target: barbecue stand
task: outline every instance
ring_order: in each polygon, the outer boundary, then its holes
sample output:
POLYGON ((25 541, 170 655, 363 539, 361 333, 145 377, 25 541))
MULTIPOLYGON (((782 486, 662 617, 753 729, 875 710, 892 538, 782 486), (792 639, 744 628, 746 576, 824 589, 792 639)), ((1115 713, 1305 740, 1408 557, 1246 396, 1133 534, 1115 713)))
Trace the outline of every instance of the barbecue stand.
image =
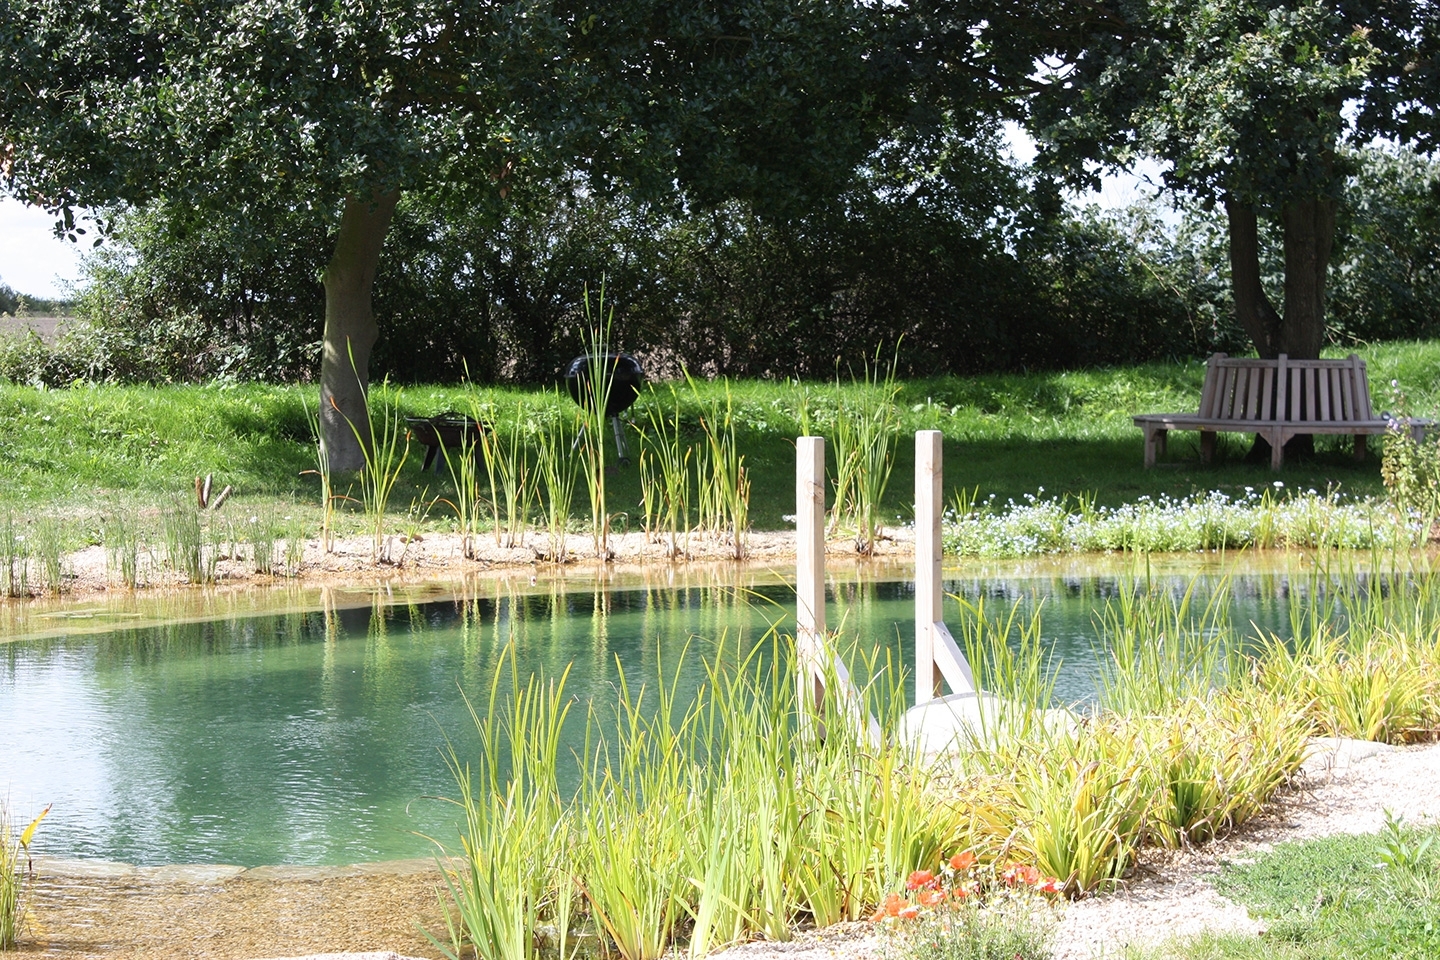
POLYGON ((593 411, 596 405, 595 392, 591 385, 592 375, 597 366, 609 368, 609 390, 605 398, 604 415, 610 419, 620 464, 627 467, 631 461, 620 415, 637 400, 643 381, 643 372, 638 362, 626 353, 607 353, 598 355, 588 354, 577 357, 570 362, 565 373, 566 388, 574 401, 583 408, 593 411))

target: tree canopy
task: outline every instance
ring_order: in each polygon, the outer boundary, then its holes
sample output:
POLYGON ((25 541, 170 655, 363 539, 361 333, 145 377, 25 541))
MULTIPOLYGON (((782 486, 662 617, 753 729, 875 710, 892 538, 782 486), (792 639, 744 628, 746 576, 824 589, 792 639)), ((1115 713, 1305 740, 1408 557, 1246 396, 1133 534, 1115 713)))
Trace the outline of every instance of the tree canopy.
POLYGON ((1149 157, 1165 162, 1164 183, 1175 191, 1224 207, 1228 219, 1232 279, 1237 315, 1262 356, 1316 357, 1323 342, 1326 271, 1334 244, 1336 203, 1350 169, 1343 146, 1375 136, 1395 136, 1433 144, 1440 13, 1432 3, 1336 0, 1123 0, 1112 5, 1094 5, 1092 14, 1045 58, 1039 76, 1045 90, 1031 100, 1030 124, 1043 145, 1041 161, 1077 182, 1092 182, 1098 170, 1149 157), (1265 290, 1259 267, 1258 217, 1274 221, 1283 233, 1285 272, 1283 303, 1277 306, 1265 290))
POLYGON ((64 228, 78 235, 74 208, 164 198, 172 210, 191 209, 197 218, 230 217, 244 230, 263 230, 274 211, 309 210, 332 231, 332 253, 321 274, 327 298, 321 412, 333 467, 346 470, 363 464, 364 399, 369 353, 377 335, 371 304, 376 265, 399 194, 420 186, 444 189, 466 204, 483 195, 505 196, 513 179, 573 167, 600 190, 620 188, 705 203, 732 196, 762 197, 776 211, 843 182, 877 137, 874 120, 887 97, 883 61, 864 56, 873 8, 834 0, 800 4, 771 0, 619 0, 602 8, 542 0, 386 0, 364 4, 330 4, 288 0, 103 0, 93 7, 54 0, 5 0, 0 5, 0 50, 12 79, 0 92, 4 184, 12 194, 56 212, 64 228))

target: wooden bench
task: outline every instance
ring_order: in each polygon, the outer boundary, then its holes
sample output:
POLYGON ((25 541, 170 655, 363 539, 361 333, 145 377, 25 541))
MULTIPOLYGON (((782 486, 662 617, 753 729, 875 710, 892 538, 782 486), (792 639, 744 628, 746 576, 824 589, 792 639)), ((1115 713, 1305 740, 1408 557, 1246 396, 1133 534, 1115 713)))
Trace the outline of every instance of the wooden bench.
MULTIPOLYGON (((1371 406, 1365 363, 1355 353, 1342 360, 1290 360, 1283 354, 1275 359, 1233 358, 1216 353, 1207 363, 1199 412, 1194 414, 1144 414, 1131 418, 1145 433, 1144 463, 1148 469, 1165 450, 1169 430, 1195 430, 1201 433, 1201 461, 1209 463, 1213 457, 1217 432, 1253 433, 1265 438, 1271 446, 1271 468, 1278 470, 1282 466, 1284 444, 1297 434, 1353 435, 1356 460, 1365 458, 1367 436, 1385 434, 1392 422, 1376 416, 1371 406)), ((1431 420, 1410 420, 1411 435, 1420 440, 1431 420)))
POLYGON ((459 414, 446 412, 430 418, 405 417, 412 439, 428 448, 421 470, 430 469, 434 464, 434 472, 439 474, 441 465, 437 455, 442 447, 449 451, 458 451, 468 444, 477 458, 481 456, 481 433, 491 431, 490 424, 459 414))

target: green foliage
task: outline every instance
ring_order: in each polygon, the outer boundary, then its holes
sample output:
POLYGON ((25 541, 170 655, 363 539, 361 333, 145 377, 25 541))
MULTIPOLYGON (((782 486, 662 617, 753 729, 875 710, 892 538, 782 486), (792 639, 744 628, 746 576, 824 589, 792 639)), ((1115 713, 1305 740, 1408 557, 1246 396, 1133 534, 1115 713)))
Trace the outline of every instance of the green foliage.
MULTIPOLYGON (((1259 939, 1237 938, 1175 945, 1166 955, 1202 960, 1269 957, 1279 958, 1381 956, 1413 960, 1434 955, 1440 948, 1440 902, 1433 891, 1436 866, 1433 856, 1407 869, 1377 868, 1393 840, 1389 829, 1380 835, 1340 836, 1280 845, 1246 865, 1228 864, 1214 882, 1221 893, 1245 905, 1267 921, 1270 930, 1259 939)), ((1411 834, 1406 842, 1423 843, 1434 831, 1411 834)))

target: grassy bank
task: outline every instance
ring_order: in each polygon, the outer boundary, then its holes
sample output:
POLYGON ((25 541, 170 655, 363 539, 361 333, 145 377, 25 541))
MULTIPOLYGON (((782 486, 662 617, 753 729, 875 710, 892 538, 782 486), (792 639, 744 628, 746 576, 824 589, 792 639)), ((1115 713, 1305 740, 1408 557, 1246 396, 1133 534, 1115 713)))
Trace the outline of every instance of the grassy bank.
MULTIPOLYGON (((1175 435, 1172 460, 1151 472, 1141 468, 1142 438, 1128 418, 1136 412, 1195 408, 1204 366, 1195 362, 1109 370, 931 379, 893 384, 804 384, 755 382, 655 385, 632 410, 631 447, 670 429, 673 444, 704 452, 720 419, 725 419, 749 492, 747 523, 757 529, 786 529, 793 504, 793 437, 808 429, 828 436, 834 481, 836 444, 848 442, 843 431, 867 416, 877 416, 894 445, 891 481, 883 493, 872 489, 873 511, 885 523, 909 519, 914 430, 939 428, 946 435, 946 480, 951 494, 998 507, 1061 498, 1095 511, 1146 502, 1197 500, 1216 494, 1238 502, 1255 490, 1271 490, 1275 478, 1266 467, 1241 461, 1247 438, 1221 435, 1221 463, 1199 465, 1191 434, 1175 435)), ((213 473, 217 487, 234 486, 233 510, 278 510, 319 525, 321 494, 307 409, 315 400, 313 387, 249 385, 131 387, 85 386, 53 391, 0 383, 1 512, 28 518, 44 511, 70 517, 69 538, 99 542, 102 513, 153 511, 190 496, 194 477, 213 473)), ((412 387, 390 393, 393 409, 403 416, 475 411, 494 424, 500 440, 517 436, 532 449, 539 430, 573 429, 574 409, 568 398, 550 392, 460 387, 412 387)), ((1366 351, 1377 408, 1387 408, 1388 380, 1397 377, 1408 390, 1413 413, 1432 414, 1440 407, 1440 342, 1385 345, 1366 351)), ((1331 492, 1346 500, 1383 493, 1376 454, 1357 466, 1340 444, 1323 440, 1315 460, 1288 464, 1279 477, 1286 491, 1331 492)), ((456 482, 420 470, 423 448, 411 447, 387 499, 388 514, 429 530, 455 526, 456 482)), ((636 463, 608 475, 607 511, 615 528, 637 528, 645 520, 640 470, 636 463)), ((336 477, 338 524, 355 532, 364 528, 361 485, 350 478, 336 477)), ((589 514, 584 482, 575 486, 570 512, 578 524, 589 514)), ((699 490, 692 490, 688 522, 697 523, 699 490)), ((534 499, 530 522, 540 527, 540 498, 534 499)), ((874 442, 850 436, 851 447, 874 442)))

